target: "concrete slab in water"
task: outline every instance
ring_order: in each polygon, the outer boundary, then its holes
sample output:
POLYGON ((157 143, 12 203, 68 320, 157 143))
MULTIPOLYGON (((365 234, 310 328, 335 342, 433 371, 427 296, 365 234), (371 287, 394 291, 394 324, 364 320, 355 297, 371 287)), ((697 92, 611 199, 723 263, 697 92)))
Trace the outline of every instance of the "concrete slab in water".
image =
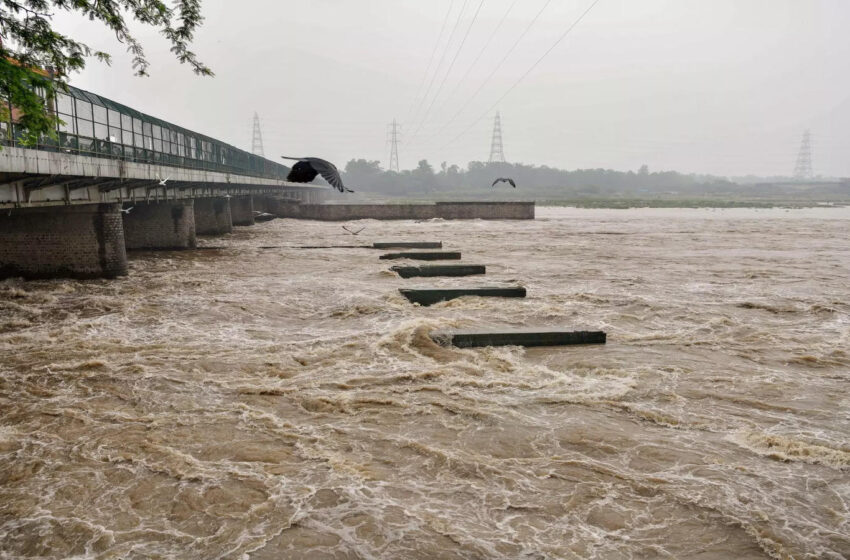
POLYGON ((485 274, 487 268, 483 265, 425 265, 421 266, 394 266, 390 269, 395 272, 402 278, 450 276, 454 277, 485 274))
POLYGON ((424 260, 461 260, 461 252, 431 251, 433 252, 412 252, 388 253, 380 256, 380 259, 401 259, 424 260))
POLYGON ((445 289, 399 289, 400 293, 413 303, 417 303, 424 306, 465 296, 496 297, 526 297, 526 287, 516 286, 513 287, 487 287, 467 288, 445 289))
POLYGON ((373 243, 373 247, 377 249, 405 248, 418 249, 442 249, 442 241, 432 242, 406 242, 400 241, 398 242, 377 242, 373 243))
POLYGON ((604 344, 606 340, 606 333, 602 331, 572 331, 554 330, 542 328, 527 328, 523 329, 485 330, 479 331, 463 330, 441 331, 432 332, 431 337, 434 341, 442 345, 451 345, 464 348, 469 347, 498 346, 513 345, 530 347, 535 346, 558 346, 588 344, 604 344))

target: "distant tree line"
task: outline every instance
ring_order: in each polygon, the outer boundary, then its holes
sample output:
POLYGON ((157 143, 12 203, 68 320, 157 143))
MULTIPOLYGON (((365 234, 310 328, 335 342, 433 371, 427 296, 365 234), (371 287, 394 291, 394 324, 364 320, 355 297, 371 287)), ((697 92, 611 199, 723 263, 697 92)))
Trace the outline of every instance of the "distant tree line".
POLYGON ((494 196, 545 197, 554 199, 578 197, 639 196, 663 194, 702 194, 732 192, 739 186, 724 178, 705 175, 684 174, 673 171, 651 172, 645 164, 637 171, 618 171, 607 169, 582 169, 570 171, 544 166, 504 163, 470 162, 465 169, 455 165, 447 165, 444 161, 437 170, 426 160, 421 160, 416 168, 397 172, 382 169, 377 161, 354 159, 345 165, 344 176, 345 183, 358 191, 392 196, 413 197, 480 195, 491 192, 494 196), (497 177, 512 177, 518 185, 516 191, 504 182, 493 188, 491 184, 497 177))

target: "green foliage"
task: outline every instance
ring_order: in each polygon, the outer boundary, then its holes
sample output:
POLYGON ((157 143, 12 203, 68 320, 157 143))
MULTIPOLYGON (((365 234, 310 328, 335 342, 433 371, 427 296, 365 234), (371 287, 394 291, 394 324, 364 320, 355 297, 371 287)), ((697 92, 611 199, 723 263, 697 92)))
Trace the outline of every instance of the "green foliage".
POLYGON ((33 143, 42 135, 55 135, 56 118, 48 109, 46 100, 52 99, 56 91, 66 89, 69 75, 82 69, 91 57, 109 64, 110 58, 108 53, 91 49, 88 45, 53 30, 51 19, 53 11, 60 10, 79 13, 106 26, 132 55, 134 71, 140 76, 147 76, 149 65, 141 45, 129 31, 127 25, 128 17, 158 29, 171 42, 171 50, 180 62, 190 65, 196 74, 212 76, 212 72, 189 48, 194 32, 203 19, 200 12, 200 0, 176 0, 171 8, 159 0, 0 0, 0 86, 6 106, 0 113, 6 123, 10 118, 10 103, 16 120, 24 130, 24 142, 33 143))

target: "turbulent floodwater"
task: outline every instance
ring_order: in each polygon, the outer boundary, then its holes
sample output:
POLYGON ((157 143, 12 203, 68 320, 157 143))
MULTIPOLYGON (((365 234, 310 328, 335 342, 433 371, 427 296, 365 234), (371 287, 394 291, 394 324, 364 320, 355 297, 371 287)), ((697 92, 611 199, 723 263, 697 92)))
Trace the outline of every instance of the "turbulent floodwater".
POLYGON ((129 277, 115 281, 0 281, 0 558, 365 558, 527 559, 761 558, 850 558, 850 209, 776 210, 590 210, 539 208, 536 221, 357 222, 367 228, 355 239, 334 223, 277 220, 201 242, 221 250, 132 254, 129 277), (487 278, 400 280, 375 251, 363 249, 298 250, 284 246, 356 243, 398 239, 443 240, 445 248, 463 250, 464 262, 488 264, 487 278), (605 329, 609 344, 561 349, 445 349, 431 342, 427 333, 435 328, 495 325, 605 329), (400 286, 525 284, 527 299, 462 299, 426 308, 410 305, 396 291, 400 286))

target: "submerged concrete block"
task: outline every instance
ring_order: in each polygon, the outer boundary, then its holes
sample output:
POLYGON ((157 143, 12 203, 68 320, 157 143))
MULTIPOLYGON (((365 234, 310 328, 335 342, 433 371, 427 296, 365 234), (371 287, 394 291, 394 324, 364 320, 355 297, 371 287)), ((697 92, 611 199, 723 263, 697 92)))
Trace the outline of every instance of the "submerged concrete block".
POLYGON ((421 277, 433 277, 446 276, 451 277, 477 275, 486 274, 486 267, 483 265, 424 265, 422 266, 394 266, 390 269, 395 272, 402 278, 421 277))
POLYGON ((434 289, 400 289, 399 292, 411 302, 426 306, 443 301, 446 301, 466 296, 493 297, 515 297, 524 298, 526 295, 526 287, 516 286, 514 287, 488 287, 466 288, 434 289))
POLYGON ((372 246, 377 249, 405 248, 422 249, 442 249, 442 241, 432 242, 405 242, 401 241, 399 242, 375 242, 372 246))
POLYGON ((380 256, 380 259, 401 259, 424 260, 461 260, 461 252, 456 252, 434 251, 432 252, 412 252, 388 253, 380 256))
POLYGON ((439 344, 447 346, 451 345, 463 348, 468 347, 501 346, 511 345, 531 347, 536 346, 557 346, 606 343, 607 334, 602 331, 567 331, 538 328, 528 328, 524 329, 486 330, 481 331, 463 330, 437 331, 431 333, 431 338, 439 344))

